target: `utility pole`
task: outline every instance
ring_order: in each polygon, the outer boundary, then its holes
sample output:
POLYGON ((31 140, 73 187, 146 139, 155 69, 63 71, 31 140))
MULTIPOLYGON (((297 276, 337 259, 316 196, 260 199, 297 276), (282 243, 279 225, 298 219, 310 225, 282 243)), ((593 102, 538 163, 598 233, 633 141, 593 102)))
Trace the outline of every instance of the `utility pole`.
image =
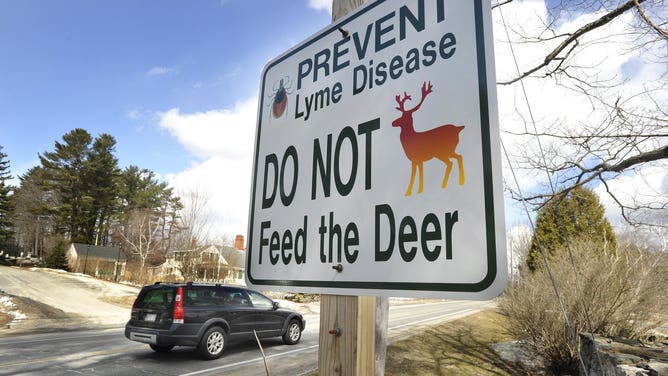
MULTIPOLYGON (((379 376, 384 375, 386 352, 389 303, 387 298, 364 296, 321 295, 320 329, 319 346, 319 375, 323 376, 332 375, 372 375, 379 376)), ((333 0, 332 7, 332 23, 367 2, 367 0, 333 0)))
POLYGON ((334 22, 367 2, 369 0, 333 0, 332 7, 332 22, 334 22))
POLYGON ((84 262, 84 265, 83 274, 86 274, 87 261, 90 248, 90 245, 87 245, 86 254, 84 262))

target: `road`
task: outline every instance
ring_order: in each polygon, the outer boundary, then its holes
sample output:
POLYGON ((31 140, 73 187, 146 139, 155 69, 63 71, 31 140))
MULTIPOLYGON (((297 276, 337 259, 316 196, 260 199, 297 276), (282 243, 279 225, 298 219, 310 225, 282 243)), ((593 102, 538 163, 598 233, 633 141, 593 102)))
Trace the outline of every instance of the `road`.
MULTIPOLYGON (((166 354, 154 353, 148 346, 127 340, 121 327, 101 330, 34 334, 6 337, 0 340, 0 375, 22 374, 27 375, 72 375, 76 374, 99 375, 264 375, 264 369, 258 346, 253 342, 237 343, 229 347, 222 358, 211 361, 202 361, 192 348, 178 347, 166 354)), ((390 340, 415 333, 425 326, 475 312, 481 308, 481 302, 454 301, 396 306, 391 307, 389 316, 390 340)), ((263 340, 264 351, 268 358, 268 365, 272 375, 297 375, 317 367, 319 315, 306 315, 307 327, 299 344, 292 346, 283 345, 280 339, 263 340)))
MULTIPOLYGON (((15 296, 22 296, 51 305, 59 311, 67 314, 69 325, 51 326, 44 332, 7 336, 0 333, 0 375, 72 375, 76 374, 99 375, 265 375, 264 366, 257 344, 250 341, 231 344, 221 359, 203 362, 193 348, 178 347, 166 354, 155 353, 146 345, 127 340, 124 336, 122 327, 129 314, 129 310, 98 301, 100 295, 126 294, 134 289, 106 283, 82 276, 60 275, 56 273, 0 268, 0 289, 15 296), (79 327, 100 328, 95 330, 75 330, 71 324, 78 321, 86 324, 79 327), (46 295, 43 286, 48 286, 46 295), (71 319, 72 313, 77 318, 71 319)), ((391 342, 418 332, 431 325, 473 313, 487 306, 490 302, 462 301, 438 301, 426 303, 391 304, 388 323, 391 342)), ((271 374, 291 376, 302 374, 317 367, 319 314, 305 315, 307 326, 300 343, 294 346, 284 345, 281 339, 266 339, 262 342, 271 374)))

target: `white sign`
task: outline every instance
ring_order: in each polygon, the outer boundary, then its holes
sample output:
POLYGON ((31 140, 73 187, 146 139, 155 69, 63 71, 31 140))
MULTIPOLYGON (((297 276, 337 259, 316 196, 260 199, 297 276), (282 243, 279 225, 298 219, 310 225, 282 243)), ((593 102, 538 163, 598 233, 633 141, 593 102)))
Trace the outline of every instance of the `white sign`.
POLYGON ((398 1, 387 0, 370 3, 265 65, 261 80, 247 254, 247 283, 255 288, 346 295, 420 296, 466 299, 488 299, 501 292, 507 279, 501 171, 489 0, 432 0, 398 1))

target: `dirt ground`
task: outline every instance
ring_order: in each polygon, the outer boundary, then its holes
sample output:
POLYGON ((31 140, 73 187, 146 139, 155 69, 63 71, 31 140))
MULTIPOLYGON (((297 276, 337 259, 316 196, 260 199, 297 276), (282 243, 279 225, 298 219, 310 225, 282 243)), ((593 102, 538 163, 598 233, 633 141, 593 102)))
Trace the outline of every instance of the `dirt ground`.
POLYGON ((4 313, 0 312, 0 327, 4 327, 8 324, 13 320, 13 316, 10 316, 4 313))
POLYGON ((44 332, 67 329, 80 329, 83 321, 75 315, 63 311, 33 300, 28 298, 11 296, 12 301, 16 306, 16 310, 31 319, 14 320, 14 317, 5 313, 0 313, 0 334, 12 334, 25 333, 34 330, 38 330, 44 332))

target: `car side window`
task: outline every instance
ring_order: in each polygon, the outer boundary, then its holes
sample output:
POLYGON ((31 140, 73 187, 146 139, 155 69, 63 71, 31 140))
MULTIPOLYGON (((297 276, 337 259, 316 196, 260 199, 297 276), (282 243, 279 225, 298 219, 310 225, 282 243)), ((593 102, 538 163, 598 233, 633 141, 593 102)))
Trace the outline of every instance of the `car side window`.
POLYGON ((273 301, 270 299, 256 292, 250 291, 249 290, 248 294, 252 303, 254 307, 258 308, 269 309, 273 308, 273 301))
POLYGON ((186 289, 184 299, 184 304, 187 306, 201 306, 222 305, 226 304, 225 295, 222 290, 209 287, 201 287, 191 286, 186 289))
POLYGON ((233 289, 228 292, 227 300, 227 304, 233 306, 251 306, 250 300, 246 292, 237 289, 233 289))

